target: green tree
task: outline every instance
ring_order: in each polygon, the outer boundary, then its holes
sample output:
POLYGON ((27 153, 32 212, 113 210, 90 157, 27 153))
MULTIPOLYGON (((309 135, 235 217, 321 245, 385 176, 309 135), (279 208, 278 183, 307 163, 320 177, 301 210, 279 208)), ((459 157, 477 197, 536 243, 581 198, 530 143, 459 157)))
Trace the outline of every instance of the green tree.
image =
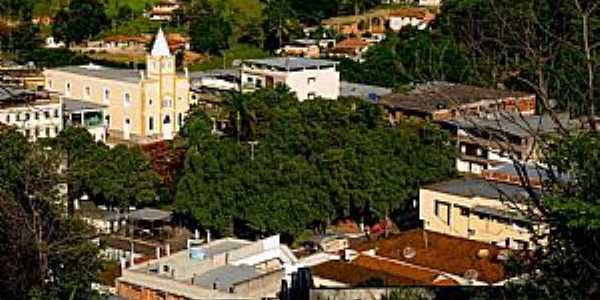
POLYGON ((266 34, 266 45, 268 49, 274 50, 283 46, 284 41, 286 41, 291 37, 295 35, 300 35, 301 27, 292 6, 290 1, 286 0, 267 0, 266 2, 265 14, 265 18, 263 27, 266 34))
POLYGON ((202 0, 200 1, 193 1, 189 12, 191 21, 190 19, 189 25, 190 29, 191 45, 194 50, 215 54, 229 47, 229 38, 232 33, 231 24, 206 0, 202 0))
POLYGON ((69 44, 74 42, 78 43, 91 38, 107 27, 110 23, 105 11, 105 7, 103 3, 97 0, 72 0, 67 8, 64 8, 57 12, 52 27, 52 33, 55 38, 62 40, 69 44))
MULTIPOLYGON (((276 232, 292 238, 308 227, 320 231, 332 220, 341 216, 372 214, 380 218, 387 212, 395 214, 406 211, 417 194, 418 186, 453 175, 453 147, 447 142, 447 138, 437 127, 408 122, 397 128, 389 128, 378 106, 354 100, 327 101, 323 100, 300 102, 285 89, 262 90, 254 94, 241 95, 229 99, 232 126, 234 130, 231 135, 219 138, 204 133, 199 139, 189 128, 183 130, 189 148, 177 187, 176 204, 178 210, 195 218, 201 225, 223 233, 236 233, 253 232, 259 236, 276 232)), ((199 114, 190 118, 186 125, 198 129, 205 128, 205 133, 210 128, 205 116, 199 114)))
POLYGON ((4 271, 0 276, 0 287, 3 291, 2 297, 9 299, 25 299, 37 295, 42 295, 47 299, 88 299, 94 295, 90 286, 101 266, 98 247, 91 242, 94 232, 79 220, 65 217, 63 205, 58 205, 62 199, 59 189, 60 177, 58 173, 60 163, 52 151, 40 144, 30 143, 13 128, 0 128, 0 222, 0 260, 4 271))
POLYGON ((95 167, 90 176, 92 179, 91 195, 94 200, 105 203, 111 209, 116 207, 127 210, 131 206, 137 206, 142 207, 156 204, 158 200, 157 193, 160 182, 160 178, 152 168, 147 158, 139 148, 128 148, 122 144, 111 149, 102 151, 95 151, 95 157, 91 158, 95 161, 95 167))

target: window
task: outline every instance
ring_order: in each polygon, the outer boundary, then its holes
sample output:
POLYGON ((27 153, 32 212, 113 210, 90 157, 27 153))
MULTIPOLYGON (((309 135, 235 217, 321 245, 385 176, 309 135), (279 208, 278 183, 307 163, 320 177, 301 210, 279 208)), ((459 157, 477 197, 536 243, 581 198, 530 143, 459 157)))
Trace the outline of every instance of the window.
POLYGON ((459 208, 460 215, 468 217, 470 214, 470 209, 467 207, 456 205, 455 206, 458 210, 459 208))
POLYGON ((106 126, 110 126, 110 115, 107 114, 105 117, 105 124, 106 126))
POLYGON ((179 97, 177 98, 178 102, 180 102, 184 99, 181 97, 179 97))
POLYGON ((316 77, 309 77, 307 80, 307 84, 315 83, 316 81, 316 77))
POLYGON ((70 96, 71 89, 71 85, 68 81, 65 85, 65 94, 66 96, 70 96))
POLYGON ((153 131, 154 129, 154 119, 151 115, 148 120, 148 127, 149 131, 153 131))
POLYGON ((59 127, 57 126, 55 126, 54 129, 54 134, 57 135, 58 135, 59 131, 59 127))
POLYGON ((30 114, 29 113, 25 113, 25 121, 29 121, 30 119, 30 114))
POLYGON ((448 225, 450 225, 450 217, 451 213, 450 208, 450 204, 439 200, 435 200, 434 212, 436 216, 443 220, 448 225))
POLYGON ((128 118, 125 119, 125 124, 128 125, 130 124, 130 119, 128 118))
POLYGON ((25 137, 29 138, 31 134, 31 133, 30 129, 26 129, 25 132, 25 137))
POLYGON ((39 112, 36 111, 34 114, 34 116, 35 120, 39 120, 40 115, 39 112))
POLYGON ((103 95, 103 99, 105 103, 108 103, 110 98, 110 90, 108 88, 104 88, 103 95))
POLYGON ((316 93, 315 92, 311 92, 307 94, 307 99, 311 100, 315 98, 316 97, 316 93))
POLYGON ((248 77, 247 80, 248 83, 253 83, 254 81, 255 80, 251 77, 248 77))
POLYGON ((53 88, 53 81, 52 80, 48 80, 48 88, 51 89, 53 88))
POLYGON ((150 106, 154 105, 153 104, 153 100, 151 99, 149 99, 148 104, 150 106))
POLYGON ((260 79, 256 79, 256 86, 258 87, 262 87, 262 80, 260 79))
POLYGON ((178 113, 177 118, 177 123, 180 128, 183 124, 183 115, 182 113, 178 113))
POLYGON ((20 113, 16 113, 16 121, 21 121, 21 114, 20 113))
POLYGON ((45 130, 45 135, 46 137, 50 137, 50 127, 46 127, 45 130))
POLYGON ((88 86, 87 85, 84 89, 84 95, 86 99, 89 99, 91 95, 91 88, 88 86))
POLYGON ((163 101, 163 107, 168 108, 172 107, 172 100, 170 99, 166 99, 164 100, 163 101))
POLYGON ((51 114, 50 111, 44 111, 44 117, 45 119, 49 119, 51 118, 51 114))
POLYGON ((10 114, 7 114, 5 117, 5 121, 8 125, 11 121, 10 114))
POLYGON ((54 117, 57 118, 59 117, 59 111, 60 110, 56 109, 54 111, 54 117))
POLYGON ((129 106, 131 103, 131 96, 128 92, 124 93, 124 104, 125 106, 129 106))
POLYGON ((38 127, 35 127, 35 137, 38 137, 40 135, 40 131, 38 127))

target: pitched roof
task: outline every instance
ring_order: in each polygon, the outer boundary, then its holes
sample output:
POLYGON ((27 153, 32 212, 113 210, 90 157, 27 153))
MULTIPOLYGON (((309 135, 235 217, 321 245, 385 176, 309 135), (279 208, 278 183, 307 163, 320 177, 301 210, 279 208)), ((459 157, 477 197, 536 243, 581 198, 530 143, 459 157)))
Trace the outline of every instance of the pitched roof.
POLYGON ((257 271, 255 267, 244 265, 235 266, 233 265, 223 265, 200 275, 196 275, 193 279, 194 285, 212 289, 215 284, 218 290, 226 291, 240 283, 254 279, 265 274, 257 271))
POLYGON ((163 31, 160 27, 154 43, 151 53, 152 56, 171 56, 171 55, 168 44, 163 31))
POLYGON ((376 255, 382 257, 452 274, 463 277, 469 271, 476 274, 476 280, 491 283, 500 282, 506 278, 503 263, 496 258, 502 249, 489 244, 441 234, 420 229, 416 229, 389 236, 390 238, 358 242, 351 247, 358 251, 364 251, 376 248, 376 255), (411 258, 406 258, 403 253, 407 246, 415 250, 415 255, 411 258), (487 250, 489 254, 487 258, 478 258, 478 252, 483 249, 487 250))
POLYGON ((431 82, 415 86, 415 88, 407 92, 403 92, 391 94, 383 98, 380 103, 388 107, 430 113, 443 109, 447 109, 486 100, 500 100, 508 98, 514 98, 530 96, 530 94, 508 90, 487 88, 444 82, 431 82))
POLYGON ((89 65, 72 66, 62 67, 57 68, 53 70, 69 73, 96 78, 121 82, 134 83, 139 83, 141 80, 140 70, 111 68, 107 67, 89 64, 89 65))
MULTIPOLYGON (((547 114, 543 115, 533 115, 525 116, 520 114, 510 113, 498 113, 490 118, 458 118, 448 121, 448 123, 460 126, 464 129, 475 129, 480 131, 491 130, 506 133, 514 136, 526 138, 538 135, 552 132, 558 130, 559 126, 551 116, 547 114)), ((557 117, 561 125, 566 128, 570 128, 576 126, 576 121, 570 119, 568 114, 559 114, 557 117)))

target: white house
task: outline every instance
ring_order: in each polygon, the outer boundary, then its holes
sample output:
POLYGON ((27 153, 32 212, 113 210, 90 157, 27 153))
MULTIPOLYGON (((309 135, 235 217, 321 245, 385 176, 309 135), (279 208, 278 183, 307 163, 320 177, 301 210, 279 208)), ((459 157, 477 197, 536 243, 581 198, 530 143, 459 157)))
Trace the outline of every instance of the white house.
POLYGON ((319 97, 329 99, 337 99, 340 92, 340 75, 336 68, 337 62, 328 60, 312 59, 296 57, 284 57, 280 58, 258 59, 244 60, 241 67, 241 76, 242 92, 249 92, 261 88, 279 85, 285 85, 289 87, 291 91, 295 93, 300 101, 309 100, 319 97))
POLYGON ((10 126, 14 126, 30 140, 35 140, 39 138, 51 138, 56 136, 62 129, 62 107, 60 101, 57 97, 51 97, 47 92, 35 92, 27 90, 15 86, 3 85, 0 88, 0 123, 10 126))

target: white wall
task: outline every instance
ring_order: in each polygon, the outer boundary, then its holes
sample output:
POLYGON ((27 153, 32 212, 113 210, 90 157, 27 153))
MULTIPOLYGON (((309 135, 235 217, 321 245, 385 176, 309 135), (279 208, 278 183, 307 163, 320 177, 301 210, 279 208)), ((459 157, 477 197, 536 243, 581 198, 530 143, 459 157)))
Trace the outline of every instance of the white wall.
POLYGON ((57 101, 55 102, 26 106, 16 106, 0 109, 0 123, 17 127, 19 131, 25 134, 29 131, 28 139, 35 140, 38 138, 51 138, 56 136, 63 129, 62 112, 61 104, 57 101), (25 115, 29 113, 29 119, 25 121, 25 115), (39 117, 36 120, 36 111, 39 117), (38 129, 38 133, 36 136, 36 127, 38 129), (17 116, 21 116, 19 120, 17 120, 17 116))

